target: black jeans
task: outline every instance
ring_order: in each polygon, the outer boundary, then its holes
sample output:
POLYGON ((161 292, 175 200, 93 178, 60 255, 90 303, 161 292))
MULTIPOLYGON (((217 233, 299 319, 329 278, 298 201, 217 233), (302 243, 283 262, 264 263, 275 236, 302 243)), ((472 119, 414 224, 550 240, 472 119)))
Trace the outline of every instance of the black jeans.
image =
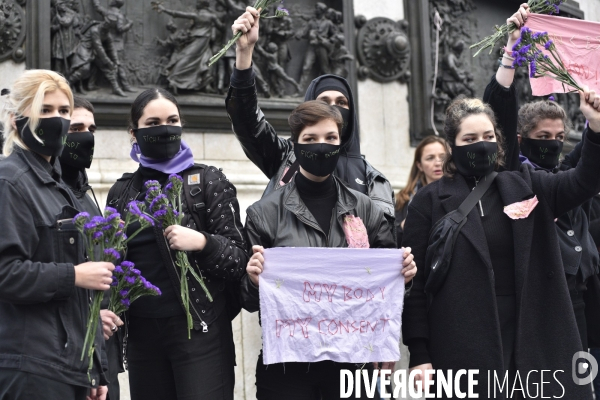
POLYGON ((36 399, 59 400, 85 400, 91 389, 86 387, 75 386, 26 372, 8 369, 0 369, 0 400, 27 400, 36 399))
POLYGON ((235 380, 234 375, 235 356, 231 323, 224 311, 215 322, 210 325, 207 332, 192 330, 188 340, 187 323, 184 315, 166 318, 143 318, 131 316, 129 320, 129 329, 127 353, 128 357, 130 391, 132 400, 186 400, 191 399, 232 400, 235 380))
MULTIPOLYGON (((312 363, 296 362, 263 365, 262 350, 257 361, 256 377, 257 395, 257 400, 333 400, 340 399, 340 370, 346 369, 353 373, 362 366, 352 363, 341 363, 330 361, 324 361, 312 363)), ((374 397, 366 397, 364 382, 361 386, 361 399, 380 399, 377 389, 374 397)), ((371 363, 367 363, 363 368, 369 371, 369 377, 373 368, 371 363)), ((351 398, 355 398, 353 393, 351 398)))

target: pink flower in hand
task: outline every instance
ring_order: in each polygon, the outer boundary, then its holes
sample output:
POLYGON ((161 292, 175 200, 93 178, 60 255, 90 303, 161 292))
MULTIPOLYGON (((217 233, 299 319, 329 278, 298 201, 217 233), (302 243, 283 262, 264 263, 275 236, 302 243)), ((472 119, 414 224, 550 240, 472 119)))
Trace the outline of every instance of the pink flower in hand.
POLYGON ((532 198, 524 201, 514 203, 504 207, 504 213, 508 215, 512 219, 523 219, 528 217, 533 210, 539 203, 536 195, 532 198))

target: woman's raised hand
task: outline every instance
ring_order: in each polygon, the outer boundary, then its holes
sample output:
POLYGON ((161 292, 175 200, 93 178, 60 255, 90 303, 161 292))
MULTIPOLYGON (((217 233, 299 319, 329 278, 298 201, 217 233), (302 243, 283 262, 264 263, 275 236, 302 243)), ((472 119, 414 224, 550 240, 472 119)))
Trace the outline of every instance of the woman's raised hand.
POLYGON ((245 13, 235 20, 232 26, 233 35, 235 35, 239 32, 243 33, 239 40, 236 42, 238 52, 251 51, 258 40, 259 36, 259 23, 260 15, 259 11, 252 7, 247 7, 245 13))
POLYGON ((259 282, 258 275, 262 273, 263 269, 264 258, 263 256, 264 250, 264 246, 254 245, 252 248, 253 254, 248 263, 246 270, 250 279, 254 285, 258 286, 259 282))
POLYGON ((595 132, 600 134, 600 94, 593 90, 591 90, 587 87, 584 87, 584 90, 579 92, 580 94, 580 109, 588 121, 589 123, 589 128, 595 132))
POLYGON ((518 28, 511 33, 509 33, 509 37, 507 47, 510 45, 511 47, 519 39, 521 34, 520 30, 525 24, 530 14, 529 6, 526 2, 520 5, 519 10, 506 20, 507 24, 513 23, 518 28))

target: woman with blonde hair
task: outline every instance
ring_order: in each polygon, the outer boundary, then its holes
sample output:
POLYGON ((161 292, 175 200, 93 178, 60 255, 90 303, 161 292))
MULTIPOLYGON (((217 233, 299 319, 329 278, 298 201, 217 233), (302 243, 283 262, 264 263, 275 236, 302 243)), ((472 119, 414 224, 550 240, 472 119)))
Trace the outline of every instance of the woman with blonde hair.
POLYGON ((442 137, 431 135, 424 138, 416 148, 413 162, 408 181, 405 187, 396 194, 395 199, 395 220, 398 246, 400 246, 402 239, 404 222, 406 218, 408 209, 408 205, 418 190, 428 184, 436 181, 443 176, 443 163, 448 151, 446 142, 442 137))
MULTIPOLYGON (((100 357, 101 351, 96 351, 92 369, 88 372, 89 359, 81 360, 91 290, 107 290, 111 281, 112 264, 104 262, 85 262, 84 243, 71 221, 78 212, 79 203, 62 180, 58 158, 62 152, 73 107, 73 95, 65 78, 53 71, 41 70, 29 70, 17 79, 10 91, 3 91, 5 103, 2 116, 5 159, 0 162, 0 227, 0 322, 0 391, 0 400, 29 399, 43 397, 49 399, 106 399, 106 381, 102 367, 107 361, 100 357)), ((96 345, 99 350, 104 344, 100 324, 96 338, 96 345)))

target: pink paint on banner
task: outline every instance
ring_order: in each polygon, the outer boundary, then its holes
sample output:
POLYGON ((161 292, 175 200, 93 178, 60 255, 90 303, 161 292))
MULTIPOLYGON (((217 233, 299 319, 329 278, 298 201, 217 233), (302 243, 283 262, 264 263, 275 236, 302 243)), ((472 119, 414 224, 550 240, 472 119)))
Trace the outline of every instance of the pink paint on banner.
MULTIPOLYGON (((533 32, 548 32, 549 37, 555 44, 564 64, 569 72, 580 86, 588 86, 592 89, 600 90, 600 23, 561 17, 536 14, 531 14, 526 24, 533 32)), ((549 77, 530 78, 533 96, 544 96, 553 93, 564 93, 563 84, 549 77)), ((565 85, 566 92, 574 89, 565 85)))

